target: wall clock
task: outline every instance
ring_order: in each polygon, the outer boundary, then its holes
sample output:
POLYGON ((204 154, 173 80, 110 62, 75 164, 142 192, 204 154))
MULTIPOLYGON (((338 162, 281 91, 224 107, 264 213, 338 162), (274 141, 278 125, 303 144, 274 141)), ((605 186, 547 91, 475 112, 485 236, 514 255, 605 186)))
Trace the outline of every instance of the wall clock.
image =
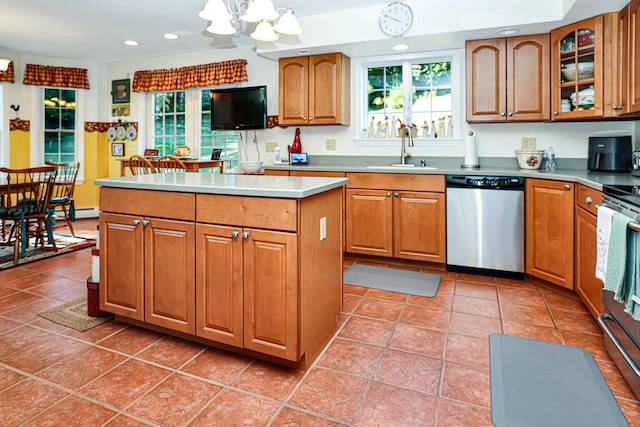
POLYGON ((412 9, 406 4, 402 2, 394 2, 385 6, 381 12, 379 18, 379 25, 382 32, 391 37, 399 37, 407 33, 412 27, 414 19, 412 9))

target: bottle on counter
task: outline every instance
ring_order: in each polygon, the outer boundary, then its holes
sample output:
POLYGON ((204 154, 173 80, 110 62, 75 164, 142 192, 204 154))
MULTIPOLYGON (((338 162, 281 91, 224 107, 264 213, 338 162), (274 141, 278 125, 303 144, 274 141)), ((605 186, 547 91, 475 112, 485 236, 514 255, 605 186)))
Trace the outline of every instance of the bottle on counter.
POLYGON ((275 148, 275 160, 276 162, 280 162, 280 148, 281 147, 277 146, 275 148))
POLYGON ((546 153, 546 159, 547 157, 545 169, 547 173, 551 173, 555 172, 556 167, 555 160, 555 154, 552 147, 549 147, 549 148, 546 153))

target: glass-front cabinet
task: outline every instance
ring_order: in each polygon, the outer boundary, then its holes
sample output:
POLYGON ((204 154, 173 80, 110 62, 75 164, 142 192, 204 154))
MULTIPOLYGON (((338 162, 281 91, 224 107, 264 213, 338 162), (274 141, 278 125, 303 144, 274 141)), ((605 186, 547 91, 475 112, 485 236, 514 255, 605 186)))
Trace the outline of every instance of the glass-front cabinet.
POLYGON ((552 107, 552 120, 599 117, 603 115, 604 108, 603 85, 603 48, 604 44, 603 17, 599 16, 551 31, 552 55, 551 67, 552 107))

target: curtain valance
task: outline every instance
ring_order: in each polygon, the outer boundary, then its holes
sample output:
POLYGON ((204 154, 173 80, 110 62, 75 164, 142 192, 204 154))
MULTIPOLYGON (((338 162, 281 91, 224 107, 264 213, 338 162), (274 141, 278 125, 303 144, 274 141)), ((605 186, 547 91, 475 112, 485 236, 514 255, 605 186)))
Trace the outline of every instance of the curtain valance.
POLYGON ((15 75, 13 61, 11 61, 8 66, 8 69, 5 71, 0 71, 0 82, 4 82, 15 83, 15 75))
POLYGON ((85 89, 89 89, 89 83, 87 69, 37 65, 35 64, 26 64, 23 84, 29 85, 72 88, 85 89))
POLYGON ((193 87, 202 87, 240 82, 248 80, 246 69, 247 60, 242 59, 184 67, 174 69, 167 69, 136 71, 134 75, 132 90, 134 92, 168 91, 173 90, 182 90, 193 87))

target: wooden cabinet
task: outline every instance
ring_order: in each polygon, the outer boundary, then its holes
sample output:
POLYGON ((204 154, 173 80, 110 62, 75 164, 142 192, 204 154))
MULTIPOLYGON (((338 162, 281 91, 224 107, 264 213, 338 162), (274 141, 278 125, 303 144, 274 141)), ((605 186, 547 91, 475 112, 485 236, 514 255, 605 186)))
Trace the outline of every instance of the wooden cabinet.
POLYGON ((467 108, 467 122, 532 121, 542 121, 549 120, 550 103, 549 98, 549 34, 541 34, 517 37, 470 41, 466 42, 467 108))
POLYGON ((385 174, 347 173, 349 181, 346 192, 345 212, 346 228, 346 252, 440 263, 446 263, 446 219, 444 185, 444 177, 436 175, 407 175, 385 174))
POLYGON ((597 242, 596 232, 597 226, 597 212, 596 205, 602 202, 602 193, 578 184, 576 193, 575 222, 575 248, 576 252, 575 263, 575 289, 593 316, 597 317, 604 312, 604 306, 602 300, 602 282, 595 277, 597 242))
POLYGON ((628 83, 628 108, 627 112, 632 113, 636 113, 640 112, 640 0, 632 0, 626 8, 619 14, 624 17, 625 11, 627 15, 628 31, 627 34, 628 39, 628 50, 625 58, 627 61, 628 83))
POLYGON ((348 125, 350 120, 350 59, 344 55, 339 53, 280 59, 279 64, 279 124, 287 126, 292 125, 348 125))
POLYGON ((534 179, 527 179, 526 186, 526 273, 568 289, 574 290, 574 185, 566 182, 534 179))
POLYGON ((105 288, 101 295, 101 309, 155 325, 186 333, 193 333, 195 329, 194 287, 195 283, 194 262, 194 234, 195 228, 193 223, 129 215, 103 213, 100 220, 101 240, 104 249, 101 258, 101 288, 105 288), (107 266, 118 266, 111 269, 107 266))

